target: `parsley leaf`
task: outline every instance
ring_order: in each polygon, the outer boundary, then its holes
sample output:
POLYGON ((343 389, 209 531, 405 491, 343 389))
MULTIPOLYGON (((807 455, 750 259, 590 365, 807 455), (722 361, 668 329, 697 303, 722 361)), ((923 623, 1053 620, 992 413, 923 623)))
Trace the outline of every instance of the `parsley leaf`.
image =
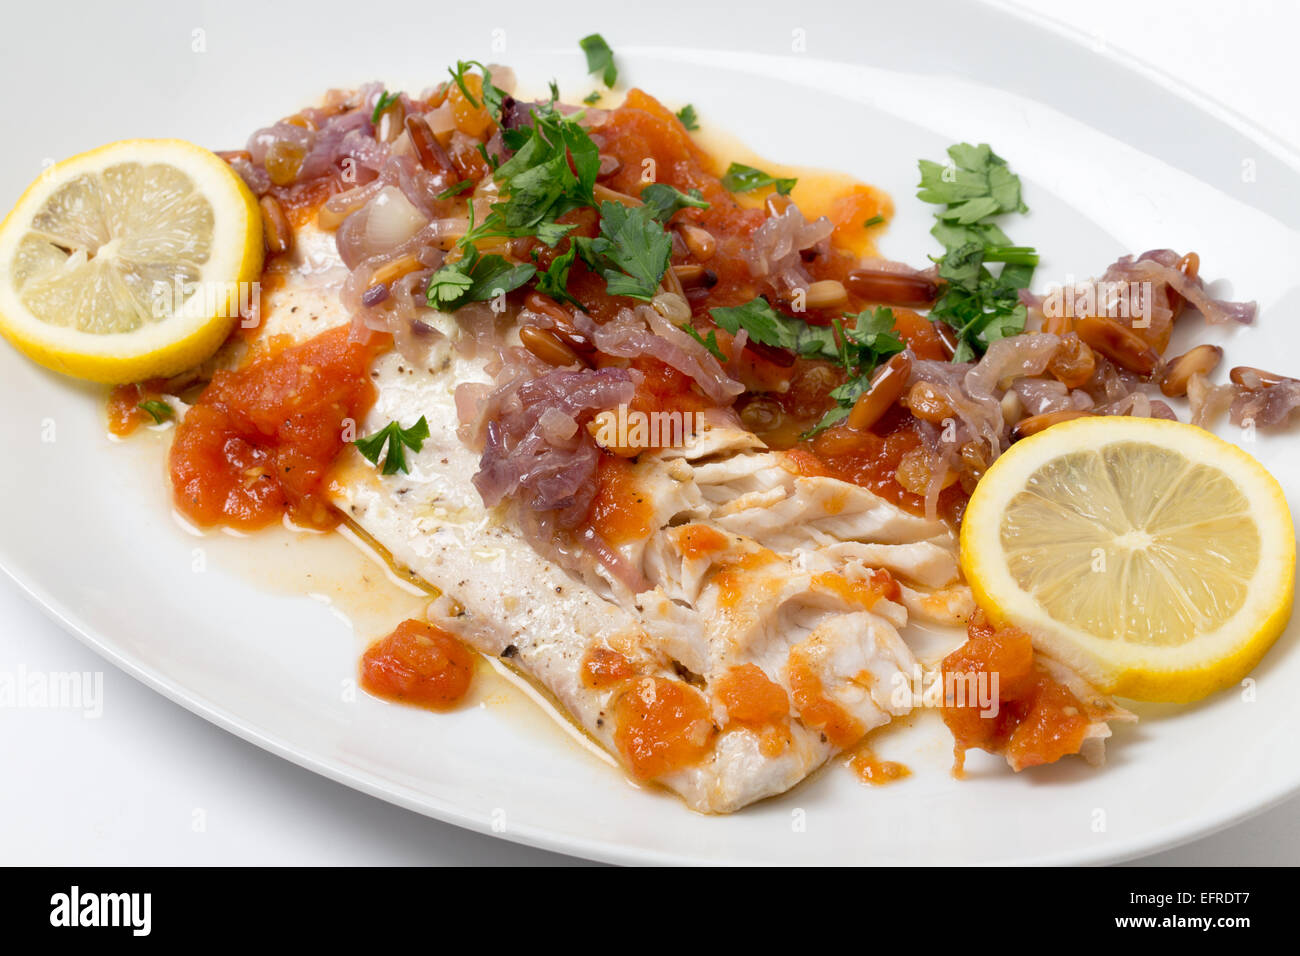
POLYGON ((621 295, 648 301, 653 298, 668 266, 672 248, 672 240, 654 214, 654 209, 648 205, 629 207, 617 202, 605 201, 600 204, 600 236, 587 240, 580 238, 574 240, 585 261, 605 278, 608 292, 612 295, 621 295))
POLYGON ((750 340, 762 345, 785 349, 805 358, 821 359, 836 363, 847 373, 846 381, 829 393, 836 403, 804 437, 810 437, 838 422, 848 414, 857 398, 869 387, 872 374, 881 360, 904 350, 907 346, 894 330, 896 317, 890 308, 880 307, 835 320, 831 326, 814 326, 778 312, 765 300, 757 298, 741 306, 711 309, 710 313, 717 325, 733 335, 744 328, 750 340))
POLYGON ((652 209, 653 219, 666 224, 678 210, 689 207, 703 209, 710 209, 710 204, 702 198, 701 192, 697 189, 691 189, 689 194, 683 193, 671 185, 660 183, 651 183, 642 190, 640 200, 652 209))
POLYGON ((587 105, 594 105, 600 101, 603 95, 598 91, 593 91, 583 98, 583 103, 587 105))
POLYGON ((688 131, 695 131, 699 129, 698 118, 695 110, 692 104, 688 104, 675 114, 688 131))
POLYGON ((493 172, 501 197, 479 226, 470 230, 460 241, 464 246, 484 237, 535 236, 551 247, 557 243, 574 227, 556 222, 563 214, 580 207, 594 205, 593 189, 600 165, 599 149, 575 117, 559 113, 553 102, 532 107, 532 125, 506 132, 505 144, 514 154, 493 172))
POLYGON ((730 192, 748 192, 773 185, 780 195, 788 195, 797 183, 796 178, 777 178, 757 168, 732 162, 722 179, 722 183, 730 192))
POLYGON ((434 198, 437 200, 443 200, 451 198, 460 194, 475 186, 475 181, 471 179, 466 179, 456 183, 439 193, 434 198))
POLYGON ((372 463, 378 465, 380 455, 385 454, 380 473, 387 475, 408 471, 404 452, 407 447, 418 453, 430 434, 426 416, 422 417, 408 429, 403 429, 397 421, 393 421, 374 434, 352 442, 363 456, 372 463))
POLYGON ((382 114, 395 102, 399 99, 401 93, 390 93, 385 89, 380 95, 372 112, 371 119, 372 125, 377 125, 382 114))
POLYGON ((803 357, 839 361, 841 352, 835 340, 832 327, 810 325, 800 319, 790 317, 778 311, 764 298, 757 298, 737 307, 717 307, 710 310, 714 323, 734 336, 742 327, 748 334, 749 340, 761 345, 788 350, 803 357))
POLYGON ((469 302, 486 301, 522 286, 537 272, 533 264, 512 264, 498 254, 481 256, 475 247, 469 246, 462 258, 449 265, 445 265, 431 276, 426 291, 426 300, 429 307, 445 311, 451 311, 469 302))
POLYGON ((892 310, 886 307, 878 307, 871 310, 865 310, 854 316, 844 316, 853 319, 853 325, 837 327, 845 344, 845 355, 842 363, 848 368, 866 368, 873 369, 880 360, 902 351, 906 348, 906 343, 894 331, 896 319, 892 310))
POLYGON ((477 67, 481 73, 482 106, 486 107, 493 117, 500 119, 505 94, 491 82, 491 71, 479 61, 458 61, 455 67, 448 70, 464 98, 475 109, 479 108, 480 104, 467 85, 465 77, 472 67, 477 67))
POLYGON ((173 417, 175 411, 168 403, 155 399, 149 399, 138 403, 137 407, 149 414, 157 425, 173 417))
POLYGON ((588 72, 594 75, 600 73, 604 84, 608 88, 612 88, 617 80, 618 72, 614 59, 613 51, 601 35, 597 33, 588 36, 580 40, 579 44, 586 56, 588 72))
POLYGON ((720 362, 725 364, 729 361, 727 356, 722 352, 714 330, 709 330, 707 337, 703 336, 690 322, 685 322, 679 327, 702 345, 720 362))
POLYGON ((935 212, 936 223, 930 232, 947 250, 937 261, 939 277, 946 281, 944 292, 931 310, 929 318, 946 323, 957 333, 959 344, 952 361, 970 361, 984 352, 993 341, 1023 332, 1027 309, 1019 302, 1019 291, 1029 285, 1039 258, 1033 248, 1015 245, 991 218, 1002 214, 1027 212, 1018 178, 988 145, 956 144, 948 149, 949 165, 923 160, 919 163, 921 179, 917 198, 943 207, 935 212), (996 273, 988 268, 988 264, 1001 264, 996 273))
POLYGON ((567 286, 570 271, 579 251, 578 245, 571 242, 569 248, 564 252, 554 257, 546 270, 538 273, 536 287, 538 291, 549 296, 559 302, 569 302, 586 312, 585 306, 568 293, 567 286))

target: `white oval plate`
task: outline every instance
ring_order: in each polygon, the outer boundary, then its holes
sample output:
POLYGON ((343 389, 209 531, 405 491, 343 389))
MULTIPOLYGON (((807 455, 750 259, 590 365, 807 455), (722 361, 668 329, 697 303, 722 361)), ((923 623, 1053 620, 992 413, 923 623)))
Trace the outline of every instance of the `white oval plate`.
MULTIPOLYGON (((1194 102, 1157 77, 1140 76, 1099 50, 991 7, 940 2, 864 12, 858 4, 738 15, 674 1, 653 6, 537 16, 536 5, 500 4, 450 17, 425 2, 388 3, 367 12, 350 3, 215 5, 196 23, 172 4, 84 9, 70 23, 35 4, 6 13, 8 35, 24 37, 4 62, 9 79, 27 78, 34 96, 13 117, 0 165, 0 194, 13 200, 47 160, 128 136, 180 136, 214 148, 237 148, 253 129, 297 108, 325 89, 380 77, 396 88, 429 86, 458 56, 510 63, 533 86, 555 75, 572 99, 589 91, 575 40, 599 28, 618 52, 625 79, 676 105, 693 102, 704 124, 726 130, 773 160, 845 170, 892 192, 899 214, 882 243, 885 254, 916 263, 933 251, 929 211, 913 198, 918 157, 937 158, 954 141, 990 142, 1023 178, 1032 214, 1008 227, 1015 240, 1037 246, 1044 256, 1038 284, 1095 274, 1120 253, 1162 246, 1199 251, 1207 275, 1232 277, 1234 294, 1259 300, 1262 315, 1255 329, 1195 335, 1226 344, 1230 363, 1298 368, 1300 163, 1212 104, 1194 102)), ((841 768, 823 772, 791 793, 723 819, 693 815, 673 798, 630 786, 620 774, 551 734, 523 733, 517 716, 488 706, 439 717, 339 693, 356 669, 357 640, 345 624, 311 601, 265 593, 219 567, 193 572, 193 539, 176 529, 154 474, 142 481, 136 452, 104 438, 101 393, 52 376, 0 347, 0 446, 6 450, 0 564, 59 620, 107 658, 182 705, 262 747, 360 790, 449 822, 546 848, 609 861, 830 863, 1101 862, 1143 854, 1225 826, 1300 789, 1300 765, 1290 729, 1300 724, 1300 656, 1294 624, 1244 687, 1191 708, 1141 707, 1142 723, 1119 731, 1101 771, 1074 760, 1018 776, 977 755, 964 782, 948 776, 950 740, 932 713, 882 742, 882 753, 909 763, 914 776, 887 788, 867 789, 841 768)), ((1283 481, 1294 504, 1300 486, 1300 441, 1263 436, 1246 445, 1283 481)))

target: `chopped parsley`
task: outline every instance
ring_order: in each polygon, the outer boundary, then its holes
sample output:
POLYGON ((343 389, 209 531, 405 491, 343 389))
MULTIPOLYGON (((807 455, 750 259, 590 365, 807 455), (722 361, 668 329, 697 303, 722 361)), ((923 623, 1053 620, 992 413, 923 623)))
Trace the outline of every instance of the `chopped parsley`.
POLYGON ((377 125, 380 117, 389 107, 399 99, 401 93, 391 93, 385 90, 380 95, 372 112, 371 121, 372 125, 377 125))
POLYGON ((626 296, 646 301, 653 298, 667 269, 672 250, 672 240, 650 206, 629 207, 617 202, 605 201, 600 204, 600 235, 592 240, 578 237, 572 241, 587 264, 605 278, 608 294, 626 296))
POLYGON ((437 200, 444 200, 452 198, 466 191, 475 185, 475 181, 471 179, 466 179, 456 183, 439 193, 434 198, 437 200))
POLYGON ((569 302, 586 312, 585 307, 575 298, 568 293, 567 288, 569 273, 579 251, 578 245, 572 242, 567 250, 554 258, 546 270, 537 274, 536 287, 538 291, 549 296, 559 302, 569 302))
POLYGON ((137 407, 144 411, 153 419, 155 424, 161 424, 174 416, 174 410, 168 403, 154 399, 149 399, 138 403, 137 407))
POLYGON ((877 214, 864 221, 863 228, 869 228, 884 223, 885 219, 884 215, 877 214))
POLYGON ((448 70, 453 80, 464 98, 473 108, 486 107, 493 117, 500 117, 505 94, 492 84, 490 70, 478 61, 458 61, 455 67, 448 70), (481 87, 482 95, 482 104, 472 93, 464 78, 474 66, 478 68, 482 75, 481 87))
POLYGON ((695 131, 699 129, 698 118, 695 109, 692 104, 688 104, 675 114, 687 131, 695 131))
POLYGON ((602 99, 602 94, 598 91, 593 91, 583 98, 583 103, 587 105, 594 105, 602 99))
POLYGON ((534 236, 552 247, 574 227, 570 224, 558 224, 559 217, 576 208, 594 205, 593 188, 600 166, 599 149, 575 117, 561 114, 553 101, 532 108, 532 125, 503 131, 505 144, 514 154, 493 172, 502 199, 492 205, 487 217, 461 239, 461 244, 470 244, 480 238, 534 236))
POLYGON ((787 350, 805 358, 820 358, 838 362, 840 351, 830 326, 815 326, 777 311, 769 302, 761 297, 736 307, 719 307, 709 310, 714 322, 733 336, 743 329, 748 333, 749 340, 761 345, 787 350))
POLYGON ((411 428, 403 429, 397 421, 393 421, 374 434, 352 442, 363 456, 377 466, 383 453, 382 474, 389 475, 408 471, 405 455, 406 447, 419 452, 430 433, 426 418, 422 416, 411 428))
POLYGON ((960 342, 952 361, 970 361, 984 352, 993 341, 1023 332, 1027 310, 1019 300, 1019 291, 1029 285, 1039 258, 1032 247, 1016 246, 992 219, 998 215, 1028 211, 1021 198, 1020 181, 988 145, 957 144, 949 148, 950 165, 920 160, 921 182, 917 198, 944 207, 935 213, 937 221, 930 233, 945 247, 945 254, 938 259, 938 276, 946 282, 945 290, 930 312, 930 319, 944 322, 955 331, 960 342), (996 274, 988 268, 989 263, 1002 266, 996 274))
MULTIPOLYGON (((566 290, 570 271, 578 258, 604 278, 609 294, 649 301, 655 295, 669 264, 673 240, 664 225, 682 208, 710 208, 697 189, 686 193, 666 184, 652 183, 642 191, 642 206, 628 207, 616 202, 597 202, 593 192, 600 165, 599 149, 580 122, 582 113, 565 115, 556 107, 556 90, 552 87, 552 101, 532 107, 532 124, 501 131, 510 158, 493 169, 499 197, 479 223, 473 223, 458 243, 464 251, 462 258, 436 271, 425 290, 429 306, 449 312, 469 302, 484 301, 536 279, 538 290, 558 300, 581 306, 566 290), (530 263, 512 264, 500 255, 479 255, 476 242, 495 237, 534 237, 552 249, 569 237, 568 247, 543 270, 530 263), (593 238, 569 235, 575 224, 560 221, 568 212, 585 207, 598 208, 600 234, 593 238)), ((451 74, 461 84, 470 64, 462 61, 451 74)), ((459 183, 439 196, 445 199, 471 184, 459 183)), ((484 80, 485 101, 491 80, 484 80)))
POLYGON ((693 189, 688 193, 683 193, 671 185, 660 183, 651 183, 643 188, 640 198, 644 204, 652 209, 653 218, 661 223, 667 223, 678 210, 685 208, 709 209, 710 204, 703 199, 699 189, 693 189))
POLYGON ((721 349, 714 330, 709 330, 707 337, 702 335, 690 322, 685 322, 679 327, 709 351, 719 362, 726 363, 728 359, 721 349))
POLYGON ((614 59, 613 51, 601 35, 597 33, 588 36, 580 40, 579 44, 586 56, 588 72, 593 75, 600 74, 604 85, 608 88, 612 88, 617 80, 618 72, 614 59))
POLYGON ((732 162, 722 179, 722 183, 730 192, 749 192, 769 186, 774 186, 778 194, 788 195, 797 183, 796 178, 778 178, 754 167, 732 162))
POLYGON ((445 265, 431 276, 426 292, 426 300, 429 307, 445 311, 451 311, 469 302, 487 301, 522 286, 537 272, 533 264, 512 264, 498 254, 482 256, 474 246, 467 246, 463 257, 450 265, 445 265))
POLYGON ((553 259, 546 270, 537 275, 537 289, 559 301, 567 301, 584 308, 567 290, 568 277, 574 261, 580 257, 589 268, 604 277, 609 294, 649 301, 654 297, 668 268, 672 250, 672 239, 663 224, 682 207, 708 208, 709 204, 700 198, 696 189, 687 195, 666 184, 649 184, 642 192, 643 206, 626 206, 618 202, 604 201, 599 204, 600 233, 596 238, 571 237, 568 249, 553 259))
POLYGON ((763 299, 757 298, 741 306, 711 309, 710 313, 717 325, 733 335, 743 328, 750 340, 762 345, 784 349, 806 358, 822 359, 838 364, 846 373, 846 381, 829 393, 836 403, 804 437, 811 437, 847 416, 857 398, 867 389, 874 371, 880 361, 904 350, 905 344, 894 331, 895 318, 891 308, 879 307, 835 320, 831 326, 814 326, 779 312, 763 299))

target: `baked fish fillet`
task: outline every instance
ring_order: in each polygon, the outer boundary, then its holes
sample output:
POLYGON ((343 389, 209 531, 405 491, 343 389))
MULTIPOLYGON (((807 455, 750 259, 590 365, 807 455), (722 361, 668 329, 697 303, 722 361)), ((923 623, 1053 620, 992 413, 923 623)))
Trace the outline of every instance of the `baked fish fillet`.
MULTIPOLYGON (((973 606, 959 578, 956 539, 943 523, 912 516, 863 488, 827 477, 800 477, 786 459, 722 416, 682 447, 643 455, 630 468, 631 487, 649 506, 645 533, 617 547, 648 584, 637 593, 602 571, 580 578, 539 554, 502 509, 486 509, 472 482, 479 456, 459 439, 454 388, 464 382, 491 382, 482 361, 457 351, 455 321, 442 316, 445 336, 419 368, 394 351, 376 360, 372 373, 380 395, 358 434, 426 416, 431 434, 419 453, 407 453, 409 473, 385 476, 349 448, 329 491, 334 504, 404 566, 443 594, 430 608, 430 620, 488 655, 503 658, 548 690, 585 731, 626 765, 677 793, 696 811, 723 813, 789 789, 843 748, 910 709, 893 690, 910 679, 919 665, 899 632, 912 613, 932 622, 961 625, 973 606), (688 730, 694 761, 654 773, 656 754, 621 732, 618 714, 638 706, 675 687, 706 701, 705 716, 688 730), (724 692, 742 678, 785 706, 756 719, 724 692), (592 661, 620 660, 620 681, 593 681, 592 661)), ((295 257, 283 283, 264 300, 264 336, 308 337, 349 320, 337 296, 346 273, 334 250, 333 237, 308 226, 299 231, 295 257)))

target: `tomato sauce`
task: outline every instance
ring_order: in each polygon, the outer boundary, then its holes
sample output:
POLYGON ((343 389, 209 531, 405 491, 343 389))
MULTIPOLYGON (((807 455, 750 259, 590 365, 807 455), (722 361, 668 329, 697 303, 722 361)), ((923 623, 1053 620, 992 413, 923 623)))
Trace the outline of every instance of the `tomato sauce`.
POLYGON ((381 345, 352 342, 346 326, 259 358, 236 371, 219 371, 179 424, 168 462, 175 503, 183 514, 200 526, 225 525, 247 531, 268 525, 287 514, 298 523, 326 529, 338 522, 323 494, 328 470, 345 445, 345 428, 361 420, 376 396, 367 371, 381 345))
POLYGON ((154 417, 141 406, 146 401, 162 401, 167 382, 163 379, 153 379, 145 382, 116 386, 110 393, 107 405, 108 428, 110 433, 118 437, 127 437, 140 426, 155 421, 154 417))
POLYGON ((792 742, 789 720, 790 700, 784 689, 773 681, 754 663, 730 667, 714 685, 714 695, 726 710, 728 726, 741 726, 758 734, 760 751, 769 758, 780 756, 792 742))
POLYGON ((646 183, 658 181, 686 192, 698 188, 710 209, 687 209, 678 214, 674 221, 694 224, 708 231, 716 241, 716 253, 705 263, 717 279, 705 295, 691 300, 697 316, 713 306, 742 304, 758 294, 759 289, 742 254, 748 237, 766 218, 762 210, 742 208, 722 183, 714 160, 696 144, 678 118, 668 109, 642 90, 632 89, 621 106, 611 112, 608 122, 592 133, 602 152, 619 160, 620 168, 604 181, 611 189, 637 197, 646 183))
POLYGON ((701 693, 684 682, 668 678, 648 677, 635 682, 614 702, 615 744, 633 775, 642 780, 651 780, 699 762, 709 753, 718 728, 713 723, 709 704, 701 693))
POLYGON ((942 714, 955 739, 955 770, 960 773, 966 749, 978 749, 1005 754, 1015 769, 1055 762, 1065 755, 1079 752, 1089 721, 1086 709, 1074 694, 1035 663, 1030 636, 1016 627, 994 627, 980 611, 968 625, 968 641, 945 658, 942 667, 946 683, 951 675, 961 680, 970 675, 998 675, 998 706, 996 715, 982 716, 979 701, 947 701, 942 714))
POLYGON ((814 575, 811 580, 812 590, 831 593, 848 603, 861 605, 865 609, 870 610, 879 600, 884 599, 896 602, 900 600, 901 589, 898 583, 889 572, 883 569, 868 569, 862 579, 851 580, 844 575, 837 572, 825 572, 814 575))
POLYGON ((726 551, 730 545, 730 539, 723 533, 710 526, 701 524, 689 524, 681 527, 676 533, 677 545, 683 557, 692 560, 708 558, 726 551))
MULTIPOLYGON (((925 514, 925 497, 905 489, 897 479, 898 466, 906 454, 923 446, 918 421, 904 408, 895 405, 868 431, 854 431, 846 426, 829 429, 787 455, 787 460, 804 476, 831 476, 863 486, 914 515, 925 514)), ((968 497, 958 482, 940 491, 937 505, 938 515, 955 526, 960 523, 968 497)))
POLYGON ((814 663, 800 647, 796 647, 789 655, 788 674, 795 707, 803 723, 811 729, 819 731, 829 743, 838 748, 845 748, 858 741, 866 730, 862 723, 841 704, 825 694, 823 683, 814 663))
POLYGON ((756 664, 748 663, 729 668, 717 682, 715 689, 716 696, 726 709, 730 721, 739 723, 759 726, 783 720, 789 715, 789 698, 782 687, 769 679, 756 664))
POLYGON ((868 747, 859 747, 852 755, 847 763, 850 769, 862 782, 874 785, 885 785, 910 776, 911 770, 905 765, 897 762, 879 759, 868 747))
POLYGON ((580 668, 582 684, 591 689, 599 690, 614 686, 634 676, 635 672, 631 664, 624 655, 607 647, 598 646, 591 648, 583 660, 580 668))
POLYGON ((452 708, 464 698, 471 686, 475 661, 475 654, 458 639, 428 623, 412 619, 403 622, 389 635, 369 647, 361 660, 361 687, 369 693, 388 700, 440 711, 452 708))
POLYGON ((597 487, 588 516, 588 525, 608 543, 615 546, 647 537, 653 531, 654 511, 653 503, 635 483, 635 466, 626 459, 606 454, 600 458, 597 475, 597 487))

